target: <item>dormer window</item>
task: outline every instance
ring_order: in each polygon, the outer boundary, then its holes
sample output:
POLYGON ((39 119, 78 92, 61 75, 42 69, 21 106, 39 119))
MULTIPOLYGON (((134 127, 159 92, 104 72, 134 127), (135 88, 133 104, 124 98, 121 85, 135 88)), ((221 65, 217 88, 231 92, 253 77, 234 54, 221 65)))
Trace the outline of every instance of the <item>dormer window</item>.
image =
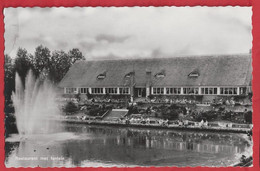
POLYGON ((125 77, 126 78, 130 78, 134 73, 135 72, 130 72, 126 74, 125 77))
POLYGON ((105 72, 103 73, 98 75, 97 78, 97 79, 101 80, 105 78, 106 77, 106 73, 105 72))
POLYGON ((131 74, 129 73, 125 75, 125 78, 130 78, 131 76, 131 74))
POLYGON ((200 74, 196 71, 194 71, 192 72, 187 76, 194 78, 197 78, 199 75, 200 74))
POLYGON ((155 75, 156 78, 164 78, 166 76, 165 71, 162 71, 156 74, 155 75))
POLYGON ((161 73, 157 74, 156 75, 157 78, 161 78, 165 77, 165 75, 161 73))

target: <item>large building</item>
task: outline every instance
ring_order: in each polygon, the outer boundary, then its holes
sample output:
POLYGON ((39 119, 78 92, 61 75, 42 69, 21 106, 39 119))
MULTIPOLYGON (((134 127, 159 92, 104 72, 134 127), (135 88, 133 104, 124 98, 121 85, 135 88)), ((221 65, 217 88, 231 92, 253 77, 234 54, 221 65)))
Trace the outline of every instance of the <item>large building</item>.
POLYGON ((251 54, 241 54, 237 55, 225 55, 203 56, 190 56, 184 57, 162 58, 129 59, 81 61, 74 64, 59 84, 64 90, 64 94, 87 94, 87 93, 95 95, 128 95, 134 97, 149 97, 149 95, 156 96, 167 96, 171 97, 176 96, 202 96, 206 97, 229 96, 244 96, 251 92, 252 69, 251 60, 251 54))

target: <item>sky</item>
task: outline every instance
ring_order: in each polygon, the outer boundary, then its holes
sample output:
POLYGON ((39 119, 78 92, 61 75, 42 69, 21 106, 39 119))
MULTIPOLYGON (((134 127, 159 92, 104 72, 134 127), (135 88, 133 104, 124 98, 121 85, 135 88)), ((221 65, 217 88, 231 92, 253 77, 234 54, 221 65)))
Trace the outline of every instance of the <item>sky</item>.
POLYGON ((251 23, 251 7, 122 7, 118 8, 114 7, 98 7, 94 8, 90 7, 80 8, 81 7, 67 8, 59 7, 61 8, 4 8, 5 20, 5 54, 15 57, 18 47, 26 48, 28 52, 34 54, 35 48, 40 45, 48 47, 51 51, 58 50, 68 51, 73 48, 78 48, 87 59, 122 58, 171 57, 178 56, 205 55, 224 54, 233 54, 248 53, 252 46, 251 23))

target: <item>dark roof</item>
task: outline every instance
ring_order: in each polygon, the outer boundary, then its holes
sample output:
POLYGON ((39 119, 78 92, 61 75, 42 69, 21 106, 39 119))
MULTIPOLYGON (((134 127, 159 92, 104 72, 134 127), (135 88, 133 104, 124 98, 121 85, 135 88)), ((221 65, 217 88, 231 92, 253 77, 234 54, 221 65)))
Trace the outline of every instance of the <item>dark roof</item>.
POLYGON ((251 54, 240 54, 238 55, 226 55, 204 56, 175 57, 171 58, 155 58, 114 60, 92 61, 79 61, 73 65, 59 84, 60 87, 113 87, 126 86, 127 82, 126 75, 134 71, 135 86, 146 86, 146 77, 147 71, 151 72, 151 83, 153 87, 160 86, 230 86, 251 85, 252 73, 251 54), (189 73, 198 73, 199 77, 189 77, 189 73), (96 79, 99 74, 105 74, 105 79, 96 79), (159 73, 163 73, 166 77, 156 77, 154 76, 159 73))

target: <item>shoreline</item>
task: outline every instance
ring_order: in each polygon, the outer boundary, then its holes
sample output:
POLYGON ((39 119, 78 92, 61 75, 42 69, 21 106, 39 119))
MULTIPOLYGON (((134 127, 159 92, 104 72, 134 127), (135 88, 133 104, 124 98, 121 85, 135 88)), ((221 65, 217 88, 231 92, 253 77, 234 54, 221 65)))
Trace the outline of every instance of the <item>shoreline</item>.
POLYGON ((223 132, 238 133, 242 133, 246 134, 253 131, 249 128, 237 128, 219 127, 202 127, 188 126, 170 125, 166 126, 155 124, 127 124, 118 122, 114 122, 96 121, 88 121, 72 119, 58 119, 58 121, 70 123, 74 123, 92 125, 96 125, 115 126, 128 127, 147 128, 165 129, 180 130, 186 130, 212 132, 223 132))

